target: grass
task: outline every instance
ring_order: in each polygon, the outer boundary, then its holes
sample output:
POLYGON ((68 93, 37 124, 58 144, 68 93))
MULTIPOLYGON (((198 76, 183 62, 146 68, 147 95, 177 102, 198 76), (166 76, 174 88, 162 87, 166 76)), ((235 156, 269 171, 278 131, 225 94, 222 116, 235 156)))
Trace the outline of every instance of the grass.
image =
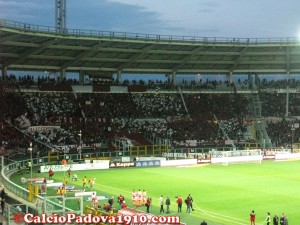
MULTIPOLYGON (((123 194, 127 203, 132 207, 131 198, 131 193, 133 189, 146 189, 148 196, 152 196, 152 204, 151 213, 159 215, 159 203, 158 199, 160 195, 166 196, 170 196, 171 202, 171 215, 181 215, 181 221, 191 225, 198 225, 203 219, 207 220, 209 225, 245 225, 249 224, 249 215, 251 210, 255 210, 257 217, 257 225, 263 224, 269 210, 272 218, 275 213, 280 216, 282 212, 286 213, 289 219, 290 224, 295 224, 298 219, 298 204, 300 201, 300 197, 298 189, 300 185, 300 161, 286 161, 282 162, 270 161, 265 161, 261 164, 238 164, 226 166, 213 165, 190 167, 171 167, 165 168, 161 167, 149 168, 129 168, 89 171, 75 171, 79 178, 77 182, 73 182, 68 178, 68 184, 73 184, 78 187, 82 187, 82 179, 86 174, 87 178, 95 176, 96 182, 93 189, 97 191, 97 195, 117 196, 123 194), (187 214, 185 205, 183 205, 183 212, 178 214, 175 200, 175 196, 181 195, 185 199, 189 194, 193 195, 194 202, 193 205, 195 209, 191 214, 187 214)), ((63 181, 64 173, 55 172, 54 179, 57 181, 63 181)), ((20 177, 24 175, 15 175, 10 178, 20 184, 20 177)), ((48 174, 40 174, 34 173, 34 177, 48 176, 48 174)), ((54 190, 50 190, 47 195, 55 194, 54 190)), ((146 207, 140 207, 141 210, 146 211, 146 207)), ((74 195, 69 192, 69 196, 74 195)), ((100 204, 104 204, 103 200, 100 204)))

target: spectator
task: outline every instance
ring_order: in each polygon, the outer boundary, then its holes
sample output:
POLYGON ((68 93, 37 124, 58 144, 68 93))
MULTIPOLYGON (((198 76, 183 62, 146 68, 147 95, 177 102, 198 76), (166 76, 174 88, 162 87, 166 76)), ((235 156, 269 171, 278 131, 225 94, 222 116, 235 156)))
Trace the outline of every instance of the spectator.
POLYGON ((159 199, 160 211, 160 213, 164 212, 164 202, 163 195, 161 195, 159 199))
POLYGON ((171 205, 169 196, 166 197, 166 203, 165 201, 166 207, 166 213, 170 213, 170 203, 171 205))
POLYGON ((186 198, 185 201, 187 207, 186 212, 186 213, 190 213, 191 211, 191 199, 190 198, 186 198))
POLYGON ((110 208, 112 208, 114 203, 114 197, 113 196, 108 200, 108 204, 110 205, 110 208))
POLYGON ((203 220, 200 225, 208 225, 206 221, 204 220, 203 220))
POLYGON ((3 215, 4 214, 5 204, 5 198, 1 198, 1 203, 0 201, 1 207, 1 214, 3 215))
POLYGON ((2 189, 0 195, 1 200, 2 199, 6 199, 7 195, 4 188, 2 186, 2 189))
POLYGON ((266 225, 270 225, 271 219, 270 212, 267 212, 266 223, 266 225))
POLYGON ((273 225, 279 225, 279 218, 276 213, 273 218, 273 225))
POLYGON ((190 200, 190 206, 192 210, 193 211, 194 211, 193 206, 193 199, 190 193, 187 198, 188 199, 190 200))

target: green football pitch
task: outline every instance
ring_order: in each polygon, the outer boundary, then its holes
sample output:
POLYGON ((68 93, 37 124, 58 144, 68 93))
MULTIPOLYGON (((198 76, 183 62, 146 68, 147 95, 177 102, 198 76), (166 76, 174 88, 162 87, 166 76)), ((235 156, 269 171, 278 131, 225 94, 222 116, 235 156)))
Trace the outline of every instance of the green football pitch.
MULTIPOLYGON (((75 185, 77 189, 82 187, 82 179, 84 176, 96 178, 96 180, 93 190, 97 191, 97 195, 114 196, 116 200, 120 194, 124 195, 130 208, 132 207, 131 198, 132 189, 146 190, 148 195, 152 198, 151 214, 159 215, 159 200, 160 195, 169 196, 171 200, 171 215, 179 215, 182 222, 192 225, 199 225, 204 218, 211 225, 245 225, 250 224, 249 219, 250 210, 254 210, 256 214, 256 225, 264 224, 267 212, 271 212, 271 217, 285 213, 289 220, 290 224, 300 224, 299 208, 300 196, 299 192, 300 182, 300 161, 263 161, 262 164, 235 164, 227 166, 217 165, 201 165, 190 167, 179 167, 125 168, 91 171, 80 171, 72 172, 78 174, 78 181, 72 181, 68 177, 68 185, 75 185), (186 207, 184 204, 182 213, 177 213, 177 206, 174 198, 179 195, 186 199, 189 193, 193 196, 193 204, 194 210, 190 214, 186 213, 186 207)), ((66 173, 60 172, 55 172, 54 181, 62 181, 66 173)), ((20 184, 20 177, 28 176, 28 174, 22 175, 15 175, 10 178, 20 184)), ((48 177, 47 173, 40 174, 34 172, 34 177, 48 177)), ((47 195, 56 194, 53 190, 48 190, 47 195)), ((146 209, 143 205, 139 210, 146 211, 146 209)), ((68 193, 68 197, 74 195, 73 193, 68 193)), ((105 201, 100 201, 101 205, 105 201)), ((91 204, 89 201, 85 204, 91 204)))

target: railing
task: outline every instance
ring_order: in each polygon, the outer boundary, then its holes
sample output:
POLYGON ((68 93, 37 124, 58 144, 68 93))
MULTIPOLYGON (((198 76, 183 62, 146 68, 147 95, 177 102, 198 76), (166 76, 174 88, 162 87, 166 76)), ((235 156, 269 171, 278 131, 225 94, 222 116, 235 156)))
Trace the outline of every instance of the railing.
MULTIPOLYGON (((4 161, 2 157, 2 168, 1 173, 3 185, 11 192, 17 196, 25 200, 29 200, 29 191, 26 189, 12 182, 7 176, 17 171, 18 167, 18 166, 25 167, 25 166, 29 159, 21 161, 17 161, 7 164, 9 165, 4 165, 4 161)), ((48 157, 42 157, 38 159, 36 158, 33 159, 33 166, 37 166, 42 165, 48 163, 48 157)), ((51 201, 48 199, 46 203, 45 201, 46 207, 56 208, 58 207, 62 208, 62 206, 56 203, 51 201)), ((79 155, 70 155, 72 159, 79 159, 79 155)), ((44 198, 41 196, 36 197, 41 201, 44 202, 44 198)), ((64 208, 68 211, 73 211, 72 209, 66 208, 64 208)))
POLYGON ((25 162, 29 160, 23 160, 25 161, 16 162, 6 165, 7 166, 3 165, 1 172, 3 185, 10 191, 14 194, 22 198, 23 199, 28 199, 29 195, 29 191, 26 189, 16 184, 9 180, 8 175, 17 171, 18 164, 19 162, 21 167, 22 167, 27 163, 25 162))
POLYGON ((66 29, 62 32, 58 32, 56 28, 48 26, 30 24, 14 21, 4 19, 0 19, 0 27, 5 27, 12 28, 24 31, 39 32, 53 33, 57 34, 66 35, 66 36, 71 35, 79 37, 92 37, 115 38, 136 40, 140 40, 170 41, 191 42, 219 43, 242 44, 247 44, 270 43, 286 43, 299 42, 299 37, 273 38, 239 38, 217 37, 206 37, 186 36, 166 35, 150 34, 136 33, 124 32, 102 31, 91 30, 77 29, 66 29))
MULTIPOLYGON (((35 213, 35 210, 29 206, 25 204, 10 204, 6 203, 3 215, 4 215, 4 219, 7 219, 7 225, 14 224, 18 223, 18 219, 17 217, 13 216, 17 213, 35 213)), ((21 217, 18 218, 21 220, 22 221, 21 217)), ((3 220, 2 222, 4 222, 3 220)))

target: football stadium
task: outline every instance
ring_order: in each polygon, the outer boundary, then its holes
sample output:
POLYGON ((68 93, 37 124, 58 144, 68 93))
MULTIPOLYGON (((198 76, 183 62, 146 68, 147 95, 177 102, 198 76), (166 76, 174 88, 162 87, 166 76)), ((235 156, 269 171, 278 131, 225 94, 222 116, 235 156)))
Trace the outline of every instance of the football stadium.
POLYGON ((300 183, 299 81, 294 77, 300 73, 300 41, 296 38, 265 39, 253 38, 203 38, 199 37, 99 31, 82 29, 67 29, 65 22, 66 0, 56 0, 56 27, 51 27, 20 22, 0 18, 0 102, 1 208, 0 223, 5 224, 138 224, 227 225, 300 224, 300 219, 298 210, 300 199, 297 187, 300 183), (284 75, 283 80, 265 78, 271 76, 284 75), (222 76, 224 81, 207 78, 214 75, 222 76), (128 79, 132 75, 139 75, 139 79, 128 79), (76 78, 70 78, 70 74, 76 74, 76 78))

